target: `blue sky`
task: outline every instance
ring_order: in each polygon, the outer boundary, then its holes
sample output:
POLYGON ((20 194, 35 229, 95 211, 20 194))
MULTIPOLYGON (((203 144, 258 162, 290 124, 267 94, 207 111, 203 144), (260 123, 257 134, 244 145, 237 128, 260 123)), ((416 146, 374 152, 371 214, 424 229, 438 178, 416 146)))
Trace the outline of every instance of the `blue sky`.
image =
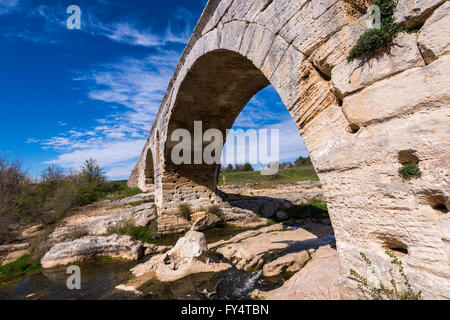
MULTIPOLYGON (((96 158, 105 169, 110 179, 126 179, 139 156, 177 62, 205 5, 206 0, 186 1, 177 0, 157 1, 118 1, 98 0, 74 1, 0 0, 0 105, 1 109, 0 126, 0 151, 5 156, 22 159, 30 175, 37 176, 48 165, 55 164, 67 169, 78 168, 84 160, 90 157, 96 158), (81 8, 81 30, 70 30, 66 28, 67 7, 74 4, 81 8)), ((269 87, 255 96, 236 120, 235 128, 279 128, 282 139, 280 147, 282 159, 292 159, 307 153, 292 119, 273 88, 269 87)))

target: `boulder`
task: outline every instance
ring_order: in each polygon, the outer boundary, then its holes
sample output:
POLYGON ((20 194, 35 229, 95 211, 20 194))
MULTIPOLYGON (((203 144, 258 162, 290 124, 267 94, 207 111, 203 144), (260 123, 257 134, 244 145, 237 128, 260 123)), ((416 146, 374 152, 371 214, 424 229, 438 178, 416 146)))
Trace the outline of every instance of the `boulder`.
POLYGON ((274 253, 280 255, 294 251, 297 252, 310 249, 314 249, 326 244, 334 242, 334 237, 330 236, 333 232, 331 226, 327 226, 319 224, 314 224, 296 229, 292 228, 284 229, 281 224, 271 226, 262 228, 241 233, 227 241, 221 241, 210 246, 221 254, 235 265, 237 269, 246 271, 256 267, 262 266, 267 259, 274 253))
POLYGON ((223 224, 224 220, 223 218, 213 214, 209 214, 205 212, 202 212, 191 215, 191 217, 193 221, 193 225, 190 230, 197 231, 201 231, 209 229, 217 226, 221 224, 223 224))
MULTIPOLYGON (((223 271, 231 267, 229 264, 220 262, 213 262, 208 254, 208 248, 204 234, 194 231, 189 231, 184 237, 180 238, 174 247, 165 254, 161 254, 153 257, 148 261, 135 267, 131 270, 134 276, 138 278, 144 278, 148 279, 148 274, 161 281, 174 281, 185 277, 191 274, 207 272, 218 272, 223 271)), ((133 281, 134 284, 143 284, 138 281, 133 281)), ((132 287, 132 284, 127 285, 132 287)))
POLYGON ((44 268, 50 268, 59 265, 66 265, 78 261, 87 260, 98 256, 124 259, 129 260, 139 260, 143 255, 144 251, 144 247, 140 241, 137 241, 128 236, 113 235, 108 237, 87 237, 69 242, 59 243, 53 246, 44 256, 41 260, 41 263, 44 268))
POLYGON ((285 271, 290 272, 295 272, 300 270, 306 262, 310 259, 310 255, 307 249, 303 251, 287 254, 271 262, 264 265, 263 270, 263 276, 270 277, 278 275, 285 271))

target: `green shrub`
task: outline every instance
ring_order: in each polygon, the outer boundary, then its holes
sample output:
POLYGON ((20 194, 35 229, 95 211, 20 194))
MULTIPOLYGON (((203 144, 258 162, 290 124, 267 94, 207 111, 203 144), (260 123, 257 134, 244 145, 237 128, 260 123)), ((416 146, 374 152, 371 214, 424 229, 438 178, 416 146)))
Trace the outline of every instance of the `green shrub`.
POLYGON ((179 212, 180 216, 181 216, 188 221, 191 221, 191 209, 189 205, 185 203, 183 203, 179 205, 179 212))
POLYGON ((216 216, 220 218, 224 217, 223 216, 223 212, 219 205, 213 205, 208 208, 206 212, 209 214, 215 215, 216 216))
POLYGON ((402 178, 406 180, 415 179, 421 178, 422 174, 422 173, 418 165, 418 164, 417 160, 416 162, 412 162, 404 164, 399 170, 399 173, 402 178))
POLYGON ((127 235, 137 240, 141 241, 145 243, 153 243, 155 240, 155 236, 148 228, 135 225, 135 221, 133 219, 129 219, 121 224, 111 231, 112 234, 127 235))
MULTIPOLYGON (((391 262, 392 267, 389 269, 389 273, 391 288, 387 288, 380 279, 378 284, 371 283, 366 277, 364 277, 354 270, 350 268, 350 274, 358 283, 358 287, 365 297, 374 300, 420 300, 422 295, 421 291, 415 293, 411 286, 404 270, 402 261, 397 258, 392 251, 388 250, 385 253, 392 259, 391 262), (405 289, 404 290, 400 290, 398 283, 394 275, 394 268, 401 275, 405 289)), ((368 266, 373 275, 377 276, 376 269, 373 267, 372 262, 362 251, 360 254, 362 259, 368 266)))
POLYGON ((39 261, 33 259, 31 254, 27 254, 15 261, 0 267, 0 275, 11 275, 15 276, 25 274, 34 271, 41 270, 42 267, 39 261))
POLYGON ((381 28, 377 29, 373 28, 365 31, 357 41, 355 45, 351 50, 347 60, 351 61, 359 57, 365 56, 368 58, 376 53, 381 48, 390 45, 400 30, 399 26, 394 22, 394 12, 397 2, 396 0, 375 0, 372 4, 379 7, 381 12, 381 28))

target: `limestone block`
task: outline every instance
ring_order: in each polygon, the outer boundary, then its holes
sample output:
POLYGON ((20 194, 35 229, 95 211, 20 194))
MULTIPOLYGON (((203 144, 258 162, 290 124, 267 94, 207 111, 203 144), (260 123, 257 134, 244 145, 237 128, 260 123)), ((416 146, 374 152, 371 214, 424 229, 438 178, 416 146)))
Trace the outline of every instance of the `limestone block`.
POLYGON ((265 28, 257 26, 254 31, 248 51, 246 55, 249 60, 251 60, 256 67, 260 68, 262 65, 273 43, 275 36, 271 31, 265 28))
MULTIPOLYGON (((341 1, 339 1, 319 16, 312 21, 305 20, 299 22, 296 26, 297 28, 301 28, 302 32, 298 32, 293 44, 299 51, 309 56, 315 49, 326 41, 335 33, 345 26, 351 23, 355 20, 355 16, 350 12, 348 10, 348 5, 341 1)), ((310 5, 315 5, 316 1, 312 1, 310 5)))
POLYGON ((309 0, 288 1, 282 0, 274 0, 263 12, 259 13, 256 18, 256 22, 272 31, 273 33, 278 34, 282 27, 286 25, 297 12, 309 2, 309 0))
POLYGON ((326 42, 313 52, 309 59, 320 71, 331 77, 331 70, 340 63, 345 60, 349 53, 361 34, 366 30, 367 14, 348 25, 344 27, 339 31, 330 37, 326 42))
POLYGON ((222 35, 220 48, 227 49, 233 51, 238 52, 241 41, 246 25, 245 23, 237 21, 233 21, 224 25, 221 33, 222 35))
POLYGON ((420 31, 418 39, 419 47, 427 64, 428 64, 436 60, 437 58, 450 52, 450 2, 447 2, 435 10, 433 14, 426 22, 420 31))
POLYGON ((289 46, 287 42, 280 36, 276 36, 264 62, 263 67, 262 65, 261 70, 268 79, 271 79, 273 74, 275 71, 281 60, 285 54, 289 46))
POLYGON ((450 78, 448 75, 450 72, 450 56, 445 56, 433 63, 424 67, 411 69, 400 74, 378 82, 360 92, 344 98, 343 110, 349 122, 360 127, 369 125, 373 123, 380 122, 396 117, 400 117, 422 109, 430 109, 450 106, 450 78))
MULTIPOLYGON (((299 30, 301 30, 302 35, 300 35, 300 39, 305 39, 307 35, 311 35, 316 27, 315 23, 327 10, 338 2, 337 0, 319 0, 311 2, 312 1, 307 2, 304 6, 301 6, 299 11, 286 23, 285 23, 279 32, 282 37, 289 43, 293 43, 299 35, 299 30)), ((318 39, 315 35, 313 39, 318 39)), ((328 20, 325 24, 329 24, 328 20)), ((306 52, 301 52, 304 54, 306 52)))
POLYGON ((380 56, 375 57, 366 62, 356 59, 351 62, 344 61, 332 69, 332 83, 333 91, 340 99, 356 91, 366 87, 376 82, 404 71, 416 67, 420 67, 425 65, 416 43, 416 34, 401 33, 395 40, 389 51, 380 56))
POLYGON ((299 128, 303 127, 316 116, 324 110, 333 105, 337 105, 337 98, 331 93, 329 82, 323 79, 315 69, 312 64, 307 61, 305 61, 300 72, 302 76, 300 84, 299 100, 295 102, 294 106, 291 108, 288 107, 294 120, 299 128))
POLYGON ((233 2, 233 0, 221 0, 213 14, 204 28, 202 33, 204 34, 208 32, 217 26, 217 25, 223 17, 223 16, 233 2))
POLYGON ((394 13, 395 22, 399 23, 407 28, 413 28, 419 25, 424 22, 427 17, 431 14, 436 7, 447 1, 445 0, 398 0, 398 3, 394 13))
POLYGON ((299 99, 300 95, 301 76, 300 72, 302 64, 305 58, 301 53, 292 46, 290 46, 287 50, 281 61, 272 76, 270 81, 278 92, 283 102, 288 109, 292 107, 295 102, 299 99))

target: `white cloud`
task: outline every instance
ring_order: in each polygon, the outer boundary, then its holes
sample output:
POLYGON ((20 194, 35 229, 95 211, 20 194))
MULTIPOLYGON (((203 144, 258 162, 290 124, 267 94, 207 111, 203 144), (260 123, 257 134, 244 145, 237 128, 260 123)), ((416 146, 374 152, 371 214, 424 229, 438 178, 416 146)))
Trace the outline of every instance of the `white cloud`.
POLYGON ((84 75, 75 79, 87 88, 87 94, 90 99, 104 102, 111 106, 111 111, 98 121, 98 126, 83 129, 71 128, 57 136, 46 139, 29 139, 30 143, 35 142, 40 143, 43 149, 57 150, 60 154, 45 164, 57 164, 65 168, 78 168, 87 159, 92 157, 98 160, 100 164, 106 168, 109 177, 115 179, 123 179, 128 177, 135 162, 139 156, 175 67, 178 60, 178 53, 170 51, 162 51, 155 55, 148 56, 142 59, 124 58, 115 63, 98 65, 84 75))
POLYGON ((116 142, 106 143, 97 146, 93 146, 77 149, 73 151, 61 154, 55 159, 45 162, 45 164, 55 164, 65 168, 79 168, 85 160, 91 157, 97 160, 101 166, 105 167, 106 169, 107 176, 112 179, 118 179, 125 178, 129 175, 137 157, 139 157, 142 148, 145 143, 145 139, 141 140, 132 140, 116 142), (124 165, 125 162, 129 162, 128 164, 124 165))
POLYGON ((0 15, 3 15, 8 14, 17 9, 19 4, 19 0, 0 0, 0 15))

